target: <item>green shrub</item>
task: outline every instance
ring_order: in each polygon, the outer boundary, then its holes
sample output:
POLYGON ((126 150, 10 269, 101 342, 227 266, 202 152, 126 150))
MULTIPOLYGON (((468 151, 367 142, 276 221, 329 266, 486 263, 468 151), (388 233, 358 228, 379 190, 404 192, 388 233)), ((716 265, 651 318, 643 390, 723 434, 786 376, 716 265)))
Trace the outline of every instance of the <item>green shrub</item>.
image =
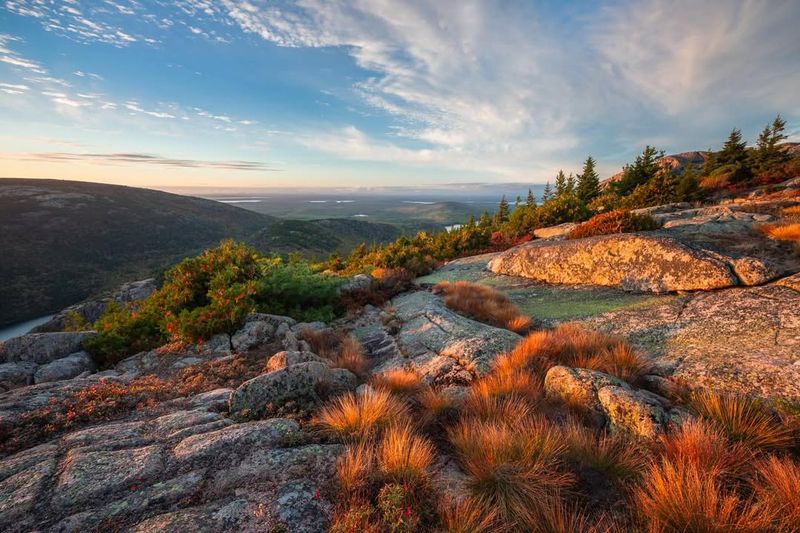
POLYGON ((151 349, 168 341, 201 342, 218 333, 232 333, 241 327, 247 314, 252 311, 286 314, 301 320, 331 320, 338 297, 339 278, 315 273, 308 264, 294 261, 285 263, 279 258, 265 258, 244 244, 224 240, 218 247, 205 251, 197 257, 187 259, 166 272, 164 285, 144 301, 129 306, 111 305, 95 324, 98 336, 86 342, 86 348, 104 365, 111 365, 130 354, 151 349))

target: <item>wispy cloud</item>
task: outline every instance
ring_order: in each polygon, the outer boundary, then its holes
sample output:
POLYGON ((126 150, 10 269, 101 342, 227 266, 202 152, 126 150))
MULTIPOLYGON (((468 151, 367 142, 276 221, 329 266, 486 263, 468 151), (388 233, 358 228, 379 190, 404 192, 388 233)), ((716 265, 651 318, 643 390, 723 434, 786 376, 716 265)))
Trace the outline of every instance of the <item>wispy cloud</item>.
POLYGON ((61 163, 66 162, 79 162, 108 165, 136 164, 195 169, 214 169, 244 171, 276 171, 280 169, 270 168, 266 163, 254 161, 230 160, 215 161, 211 160, 183 159, 164 157, 152 154, 136 153, 88 153, 66 152, 41 152, 37 153, 0 153, 0 159, 13 160, 61 163))

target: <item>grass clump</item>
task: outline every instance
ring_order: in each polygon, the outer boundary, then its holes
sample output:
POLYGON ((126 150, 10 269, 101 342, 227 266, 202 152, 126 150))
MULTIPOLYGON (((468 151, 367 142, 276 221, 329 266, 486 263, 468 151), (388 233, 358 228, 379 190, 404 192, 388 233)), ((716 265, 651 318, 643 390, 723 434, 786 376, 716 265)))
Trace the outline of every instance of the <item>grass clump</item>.
POLYGON ((517 306, 511 303, 507 296, 496 290, 484 285, 464 281, 450 282, 444 281, 437 284, 433 289, 434 293, 441 294, 447 307, 481 322, 518 332, 525 332, 531 329, 531 321, 529 317, 525 316, 517 306))
POLYGON ((614 210, 596 215, 576 227, 565 236, 566 239, 576 239, 594 236, 642 231, 654 230, 659 228, 660 224, 648 215, 639 215, 626 210, 614 210))
POLYGON ((755 494, 762 507, 771 518, 776 531, 784 532, 797 531, 798 524, 800 524, 800 463, 788 457, 769 456, 755 465, 756 475, 751 484, 755 494))
POLYGON ((368 362, 364 354, 361 343, 355 338, 351 336, 347 336, 342 341, 338 351, 331 358, 334 367, 346 369, 363 379, 367 372, 368 362))
POLYGON ((447 500, 440 503, 438 509, 439 519, 447 533, 492 533, 501 530, 494 525, 498 514, 496 510, 485 505, 473 498, 468 497, 458 501, 447 500))
POLYGON ((337 397, 320 411, 317 417, 317 423, 323 430, 346 440, 358 441, 363 440, 380 432, 394 422, 405 420, 408 414, 408 410, 404 403, 396 398, 386 391, 367 389, 363 394, 350 393, 337 397))
POLYGON ((400 368, 396 368, 374 376, 371 381, 371 385, 377 390, 386 391, 400 396, 409 397, 415 396, 426 388, 420 376, 412 370, 400 368))
POLYGON ((377 456, 378 468, 385 478, 394 482, 405 483, 414 485, 424 483, 427 479, 429 469, 434 459, 434 447, 427 439, 416 434, 410 425, 406 423, 391 426, 384 434, 377 450, 377 456))
POLYGON ((740 442, 754 449, 771 450, 779 450, 791 447, 795 442, 795 436, 790 428, 783 425, 778 417, 765 402, 751 397, 722 394, 708 391, 692 394, 689 399, 690 406, 699 414, 727 436, 731 441, 740 442))
POLYGON ((554 330, 533 332, 526 336, 508 353, 495 360, 495 372, 502 374, 509 374, 522 370, 531 370, 543 376, 551 366, 562 365, 598 370, 615 376, 621 379, 634 383, 642 376, 650 371, 652 366, 648 360, 632 348, 621 338, 586 329, 575 324, 568 323, 557 326, 554 330))
POLYGON ((496 510, 500 523, 505 526, 530 527, 538 521, 543 513, 542 505, 561 490, 570 485, 573 479, 570 474, 559 470, 560 461, 565 449, 556 432, 542 420, 530 421, 513 424, 468 420, 459 424, 449 432, 449 439, 454 447, 461 466, 468 475, 467 486, 471 494, 480 504, 496 510))
POLYGON ((640 475, 645 464, 646 451, 637 443, 617 434, 610 434, 603 431, 599 433, 582 425, 576 421, 570 421, 562 429, 562 433, 567 449, 566 453, 569 458, 578 463, 581 468, 588 468, 602 473, 607 477, 616 482, 621 482, 636 478, 640 475))
POLYGON ((793 223, 785 223, 769 224, 760 226, 759 229, 763 234, 773 239, 783 241, 800 242, 800 222, 795 222, 793 223))
POLYGON ((662 457, 674 463, 682 462, 690 464, 701 470, 718 477, 737 478, 744 476, 749 461, 752 457, 752 452, 741 443, 730 443, 722 431, 708 422, 701 419, 695 419, 684 422, 681 426, 670 432, 661 436, 659 444, 662 457))

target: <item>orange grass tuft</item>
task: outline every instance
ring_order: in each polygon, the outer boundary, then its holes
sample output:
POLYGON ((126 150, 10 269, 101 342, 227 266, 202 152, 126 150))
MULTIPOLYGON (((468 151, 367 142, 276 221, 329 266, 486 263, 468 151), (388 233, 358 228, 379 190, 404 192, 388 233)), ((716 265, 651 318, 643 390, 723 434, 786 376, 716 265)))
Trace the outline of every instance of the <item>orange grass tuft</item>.
POLYGON ((522 314, 521 310, 515 305, 503 294, 496 290, 484 285, 464 281, 450 282, 445 281, 437 284, 433 289, 434 293, 442 294, 447 307, 453 310, 494 326, 508 329, 517 332, 525 332, 531 328, 531 319, 522 314))
POLYGON ((467 497, 458 502, 446 501, 440 503, 438 511, 440 520, 447 533, 493 533, 502 531, 495 523, 497 511, 472 498, 467 497))
POLYGON ((372 479, 375 475, 375 456, 371 443, 360 442, 348 446, 344 454, 339 457, 337 461, 337 474, 342 492, 348 496, 353 497, 362 494, 369 486, 372 479))
POLYGON ((796 531, 800 524, 800 463, 787 457, 781 458, 772 455, 756 464, 756 477, 751 483, 754 491, 759 502, 773 518, 776 530, 787 533, 796 531))
POLYGON ((544 502, 574 481, 570 474, 559 470, 560 458, 564 451, 564 447, 557 432, 541 419, 514 424, 465 420, 449 432, 448 436, 456 451, 461 464, 468 477, 467 486, 476 501, 496 511, 502 525, 516 525, 524 529, 536 523, 542 515, 544 502))
POLYGON ((394 397, 388 392, 369 389, 361 394, 349 393, 336 398, 321 410, 317 418, 317 422, 322 429, 328 432, 339 436, 347 440, 363 440, 379 432, 393 423, 405 420, 408 414, 407 408, 403 402, 394 397))
POLYGON ((543 375, 552 366, 561 364, 569 366, 596 369, 616 376, 622 379, 634 382, 651 369, 651 365, 647 359, 635 351, 621 338, 589 330, 575 324, 567 323, 557 326, 554 330, 533 332, 524 338, 508 353, 496 359, 494 367, 496 372, 500 374, 512 373, 522 369, 530 369, 543 375))
POLYGON ((646 450, 640 445, 618 434, 598 433, 573 420, 567 423, 562 429, 562 434, 567 447, 567 455, 585 468, 590 468, 601 472, 616 482, 638 477, 645 466, 646 458, 646 450))
POLYGON ((471 386, 471 393, 486 396, 505 398, 506 397, 517 397, 527 401, 534 405, 541 401, 545 397, 542 378, 527 371, 515 371, 513 372, 495 372, 487 375, 471 386))
POLYGON ((379 469, 384 476, 393 481, 412 484, 416 484, 426 480, 428 476, 428 471, 435 457, 434 448, 428 439, 415 434, 410 424, 402 424, 393 426, 386 430, 377 450, 377 457, 379 469))
POLYGON ((518 397, 502 397, 487 395, 473 392, 468 395, 464 405, 464 411, 465 415, 479 421, 488 422, 517 423, 529 419, 533 413, 530 403, 525 401, 518 397))
POLYGON ((366 374, 368 363, 363 351, 362 347, 359 341, 351 336, 347 336, 342 340, 338 353, 334 355, 331 359, 333 363, 334 367, 347 369, 357 376, 362 377, 366 374))
POLYGON ((312 352, 322 357, 331 358, 335 357, 340 343, 340 339, 338 335, 329 329, 318 330, 311 327, 304 327, 298 333, 298 338, 307 342, 310 347, 312 352))
POLYGON ((690 406, 713 425, 720 430, 732 441, 741 442, 750 447, 768 450, 777 450, 789 448, 794 444, 795 437, 791 429, 783 425, 777 417, 765 403, 759 400, 743 396, 725 395, 709 391, 692 394, 689 399, 690 406))
POLYGON ((371 383, 375 389, 386 391, 403 396, 413 396, 421 392, 425 389, 425 385, 418 374, 411 370, 397 368, 373 376, 371 383))
POLYGON ((771 224, 760 226, 759 230, 769 237, 776 240, 787 241, 800 242, 800 223, 794 222, 796 223, 771 224))
POLYGON ((674 431, 663 435, 659 438, 662 456, 672 463, 683 462, 693 465, 700 470, 719 477, 742 477, 749 466, 749 462, 752 458, 752 452, 741 443, 729 443, 724 433, 704 420, 697 419, 687 421, 674 431))
POLYGON ((649 530, 655 532, 753 532, 765 530, 764 517, 760 515, 759 510, 726 488, 721 480, 712 474, 704 471, 691 462, 681 461, 675 462, 663 461, 650 466, 645 474, 644 482, 634 490, 634 499, 640 513, 646 519, 649 530))

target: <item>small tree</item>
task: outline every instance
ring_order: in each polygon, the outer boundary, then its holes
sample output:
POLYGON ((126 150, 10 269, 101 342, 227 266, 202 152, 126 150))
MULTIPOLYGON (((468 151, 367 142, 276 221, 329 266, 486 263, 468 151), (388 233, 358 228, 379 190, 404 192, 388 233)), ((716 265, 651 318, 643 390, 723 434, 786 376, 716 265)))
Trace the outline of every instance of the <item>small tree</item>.
POLYGON ((588 203, 599 195, 599 176, 596 171, 595 166, 595 161, 590 155, 585 161, 582 172, 578 177, 576 192, 578 196, 584 203, 588 203))
POLYGON ((725 142, 720 152, 715 154, 715 162, 717 166, 742 164, 746 162, 748 157, 746 150, 747 142, 742 137, 741 130, 734 128, 725 142))
POLYGON ((777 145, 788 138, 784 133, 786 124, 780 115, 777 115, 771 124, 766 126, 759 136, 754 157, 755 167, 760 171, 768 171, 775 165, 781 163, 786 157, 777 145))
POLYGON ((529 188, 526 201, 526 206, 530 208, 531 207, 536 207, 536 201, 531 189, 529 188))
POLYGON ((559 170, 555 182, 555 195, 558 196, 562 195, 567 192, 567 180, 563 170, 559 170))
POLYGON ((543 193, 542 200, 544 204, 548 201, 552 199, 552 189, 549 181, 547 181, 544 188, 543 193))
POLYGON ((494 215, 493 222, 496 227, 500 225, 508 220, 509 212, 509 205, 506 199, 505 195, 502 195, 498 208, 494 215))
POLYGON ((623 176, 617 181, 612 184, 612 190, 620 196, 624 196, 631 193, 637 186, 645 184, 659 173, 660 169, 659 160, 664 156, 663 152, 657 151, 655 147, 647 145, 643 151, 636 159, 633 164, 624 166, 623 176))

